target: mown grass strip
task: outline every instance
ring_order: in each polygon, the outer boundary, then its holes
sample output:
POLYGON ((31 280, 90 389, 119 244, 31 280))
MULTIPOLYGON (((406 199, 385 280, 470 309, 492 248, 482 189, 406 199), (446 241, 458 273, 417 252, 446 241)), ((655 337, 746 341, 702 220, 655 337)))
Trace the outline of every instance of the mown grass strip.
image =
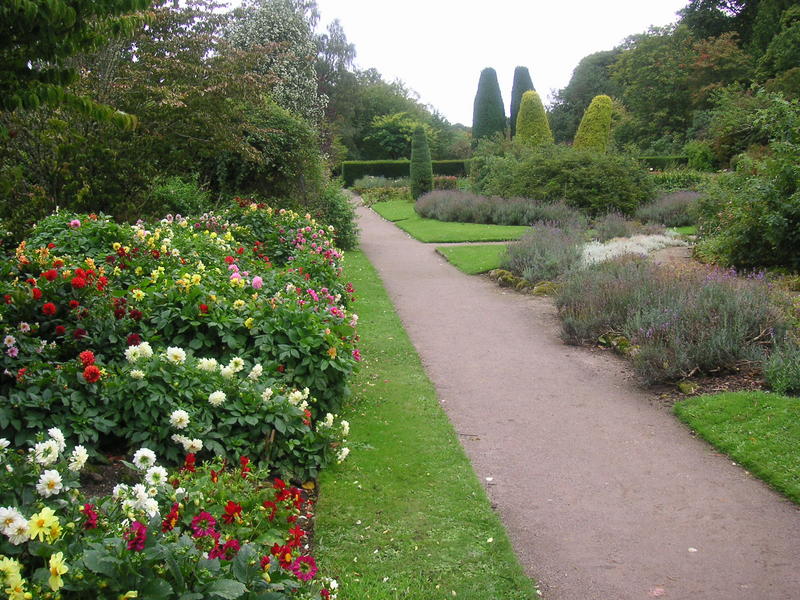
POLYGON ((795 502, 800 504, 800 399, 763 392, 733 392, 689 398, 677 404, 674 409, 677 416, 706 440, 737 462, 795 502))
POLYGON ((697 231, 697 226, 683 226, 681 227, 674 227, 669 229, 675 232, 682 235, 696 235, 697 231))
POLYGON ((353 382, 353 396, 344 410, 344 417, 351 422, 350 457, 341 465, 322 474, 315 531, 316 552, 323 570, 341 582, 340 598, 351 600, 423 600, 459 598, 489 600, 536 599, 534 585, 524 574, 505 533, 467 459, 393 307, 373 267, 360 251, 347 254, 347 277, 355 284, 359 299, 354 308, 359 315, 364 359, 362 369, 353 382))
POLYGON ((499 268, 507 249, 507 245, 470 245, 468 246, 440 246, 435 249, 452 264, 466 274, 473 275, 487 272, 493 269, 499 268))
POLYGON ((392 222, 396 222, 402 220, 414 218, 419 218, 414 209, 414 203, 401 200, 390 200, 392 201, 379 202, 372 205, 372 209, 385 219, 392 222))

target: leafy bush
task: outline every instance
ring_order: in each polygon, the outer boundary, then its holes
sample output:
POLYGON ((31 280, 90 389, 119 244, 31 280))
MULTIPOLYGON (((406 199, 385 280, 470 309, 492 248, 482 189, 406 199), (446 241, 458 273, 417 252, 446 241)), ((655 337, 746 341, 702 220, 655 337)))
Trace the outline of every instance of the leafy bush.
POLYGON ((458 188, 458 178, 455 176, 433 176, 433 190, 454 190, 458 188))
POLYGON ((659 224, 668 227, 680 227, 694 225, 696 221, 692 209, 702 194, 689 191, 680 191, 661 195, 653 201, 640 207, 635 213, 635 217, 645 223, 659 224))
POLYGON ((507 255, 504 259, 502 267, 532 283, 553 280, 561 277, 580 264, 581 256, 581 235, 576 230, 564 229, 545 223, 538 223, 516 243, 509 245, 507 255))
POLYGON ((410 181, 408 177, 403 177, 391 179, 381 176, 366 175, 355 181, 351 187, 355 193, 360 194, 366 189, 379 188, 402 187, 410 187, 410 181))
POLYGON ((394 200, 412 202, 413 200, 409 187, 390 187, 386 188, 372 188, 362 191, 361 196, 363 201, 368 207, 377 202, 396 201, 394 200))
POLYGON ((713 171, 715 160, 713 149, 709 143, 702 141, 694 140, 687 143, 684 147, 683 151, 687 158, 687 165, 689 169, 701 171, 713 171))
POLYGON ((627 257, 618 260, 600 263, 579 271, 573 271, 559 291, 557 305, 562 321, 562 334, 568 343, 589 343, 621 337, 630 342, 634 368, 647 382, 672 381, 699 371, 708 372, 731 368, 743 360, 759 360, 763 354, 762 345, 782 338, 785 327, 782 317, 771 303, 767 283, 759 276, 748 278, 738 277, 735 272, 710 269, 675 272, 637 258, 627 257))
POLYGON ((410 169, 411 196, 415 200, 423 194, 430 192, 433 188, 433 175, 430 152, 425 131, 420 125, 413 132, 410 169))
POLYGON ((506 199, 500 198, 489 198, 465 191, 443 190, 427 194, 418 199, 415 205, 415 211, 423 217, 442 221, 467 222, 504 225, 529 225, 538 221, 545 221, 561 227, 571 226, 579 228, 586 224, 586 220, 581 213, 561 203, 545 203, 519 198, 506 199))
POLYGON ((765 362, 764 367, 764 376, 770 388, 781 394, 800 394, 800 347, 795 344, 788 343, 776 347, 765 362))
POLYGON ((338 183, 330 182, 325 188, 320 198, 309 207, 311 214, 322 223, 334 229, 332 231, 328 228, 337 247, 344 250, 348 250, 356 248, 358 244, 358 227, 356 221, 355 210, 348 195, 344 192, 338 183))
POLYGON ((611 98, 606 95, 599 95, 594 97, 585 112, 576 133, 573 144, 574 148, 594 151, 603 153, 607 151, 611 140, 611 132, 613 105, 611 98))
POLYGON ((191 178, 184 178, 176 176, 158 178, 154 183, 149 192, 150 202, 159 207, 162 214, 170 213, 183 215, 196 214, 201 214, 213 208, 211 199, 207 190, 202 188, 199 184, 197 174, 191 178))
POLYGON ((505 198, 518 197, 534 198, 552 202, 560 200, 593 216, 612 211, 617 211, 630 216, 640 204, 651 198, 652 188, 646 174, 634 160, 620 155, 591 153, 560 146, 542 146, 534 150, 514 145, 503 147, 483 145, 478 148, 472 162, 471 176, 475 189, 484 194, 501 196, 505 198))
POLYGON ((553 143, 553 136, 549 126, 546 112, 537 92, 530 90, 523 93, 516 125, 516 138, 519 143, 531 147, 553 143))
POLYGON ((646 156, 639 156, 638 159, 645 167, 655 170, 665 170, 677 168, 688 163, 688 157, 681 155, 650 155, 646 156))
MULTIPOLYGON (((352 187, 356 180, 368 175, 385 177, 391 179, 403 178, 408 177, 410 160, 383 160, 381 161, 346 161, 342 162, 341 175, 345 186, 352 187)), ((467 175, 469 160, 452 159, 448 160, 432 160, 433 174, 438 175, 453 175, 458 177, 467 175)))
POLYGON ((651 173, 649 176, 650 181, 660 193, 687 190, 696 190, 700 189, 713 180, 713 176, 702 172, 685 168, 676 168, 659 172, 651 173))
POLYGON ((313 557, 301 548, 308 543, 308 519, 313 516, 302 491, 279 479, 267 480, 268 472, 253 465, 245 454, 230 462, 217 461, 200 464, 190 452, 179 471, 170 472, 158 464, 158 456, 146 447, 133 454, 133 464, 127 463, 136 485, 118 484, 111 496, 88 498, 79 491, 79 476, 88 452, 83 446, 67 451, 64 432, 50 427, 47 437, 39 433, 31 450, 2 446, 0 457, 9 470, 0 483, 0 500, 3 506, 3 584, 17 597, 57 597, 69 599, 142 597, 171 599, 180 597, 227 598, 264 596, 278 600, 296 597, 329 597, 320 591, 336 586, 330 579, 315 576, 318 571, 313 557))

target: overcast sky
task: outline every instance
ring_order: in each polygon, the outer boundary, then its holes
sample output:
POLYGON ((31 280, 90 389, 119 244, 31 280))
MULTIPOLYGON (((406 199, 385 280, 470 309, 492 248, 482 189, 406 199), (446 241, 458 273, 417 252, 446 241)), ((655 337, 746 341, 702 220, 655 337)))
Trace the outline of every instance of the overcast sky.
POLYGON ((480 72, 484 67, 493 67, 497 72, 503 98, 508 114, 514 67, 528 66, 535 87, 547 104, 553 92, 565 86, 580 59, 593 52, 611 49, 629 35, 643 32, 651 25, 666 25, 677 20, 676 12, 688 4, 688 0, 496 0, 492 1, 454 0, 317 0, 323 28, 338 17, 350 43, 356 46, 356 65, 361 68, 375 67, 387 80, 399 78, 420 95, 421 101, 436 108, 451 121, 471 125, 472 107, 480 72))

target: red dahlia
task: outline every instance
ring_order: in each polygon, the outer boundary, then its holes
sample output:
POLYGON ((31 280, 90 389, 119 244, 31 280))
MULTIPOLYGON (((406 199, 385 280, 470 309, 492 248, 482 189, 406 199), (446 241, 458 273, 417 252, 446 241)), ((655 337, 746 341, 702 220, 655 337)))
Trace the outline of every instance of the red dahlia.
POLYGON ((55 304, 51 302, 50 302, 43 304, 42 310, 43 314, 51 316, 56 314, 57 310, 57 308, 55 304))
POLYGON ((84 369, 83 376, 85 380, 89 383, 94 383, 100 380, 101 374, 100 369, 95 365, 89 365, 84 369))

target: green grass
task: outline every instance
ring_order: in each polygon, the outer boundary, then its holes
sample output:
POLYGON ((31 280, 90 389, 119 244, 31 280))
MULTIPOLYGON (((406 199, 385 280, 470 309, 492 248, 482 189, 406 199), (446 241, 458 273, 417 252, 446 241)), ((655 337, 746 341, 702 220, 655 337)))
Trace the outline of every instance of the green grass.
POLYGON ((316 553, 323 572, 340 580, 340 598, 351 600, 424 600, 456 598, 490 600, 536 599, 534 585, 523 573, 505 533, 467 459, 393 307, 371 265, 359 251, 347 254, 347 277, 356 285, 358 300, 354 307, 358 313, 364 363, 353 383, 353 395, 342 415, 351 422, 350 457, 341 465, 327 471, 321 477, 315 532, 316 553))
POLYGON ((678 403, 675 407, 676 415, 710 443, 795 502, 800 503, 800 398, 794 398, 763 392, 737 392, 693 397, 678 403))
POLYGON ((393 200, 389 201, 374 203, 371 208, 386 220, 394 222, 406 219, 415 218, 419 218, 414 210, 414 203, 401 200, 393 200))
POLYGON ((669 228, 673 231, 682 235, 696 235, 697 231, 696 226, 684 226, 683 227, 679 227, 669 228))
POLYGON ((423 219, 416 214, 413 203, 401 201, 388 201, 373 204, 371 208, 386 219, 393 222, 399 227, 421 242, 429 243, 436 242, 479 242, 517 240, 530 228, 523 226, 504 226, 467 223, 445 222, 432 219, 423 219))
POLYGON ((473 245, 469 246, 440 246, 435 249, 451 263, 464 273, 471 275, 483 273, 500 267, 504 255, 507 249, 507 245, 473 245))

